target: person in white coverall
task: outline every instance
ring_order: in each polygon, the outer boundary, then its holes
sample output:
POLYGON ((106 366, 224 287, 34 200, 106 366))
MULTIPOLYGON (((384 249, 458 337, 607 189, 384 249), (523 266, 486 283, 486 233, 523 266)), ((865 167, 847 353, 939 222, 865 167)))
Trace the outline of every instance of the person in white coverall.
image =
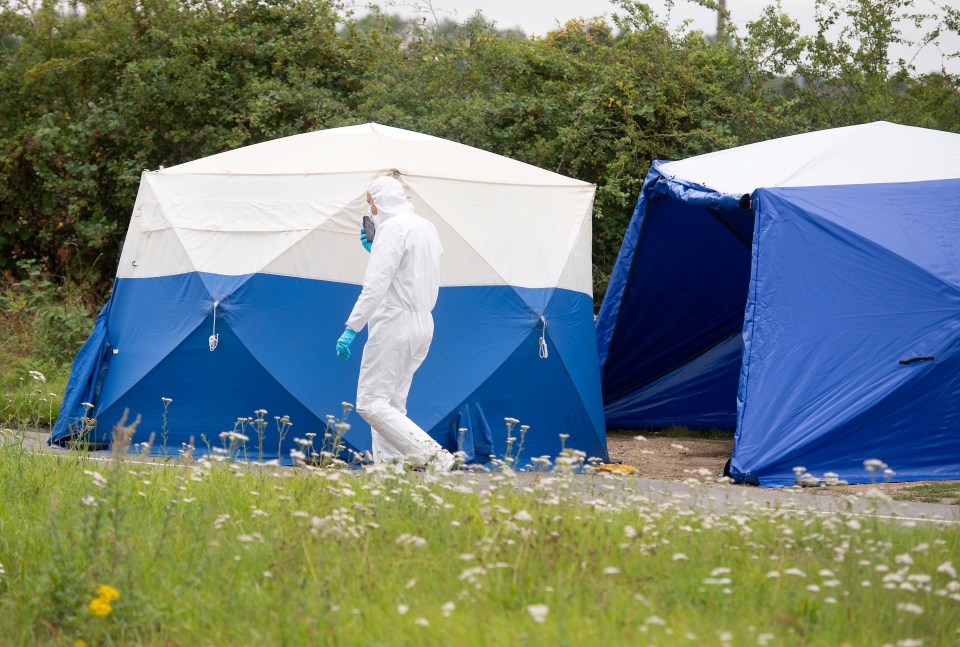
POLYGON ((380 177, 368 187, 367 199, 376 227, 375 240, 370 244, 361 231, 361 243, 371 252, 361 293, 346 322, 346 328, 337 343, 337 355, 346 360, 350 355, 350 345, 356 333, 368 326, 369 336, 362 355, 356 401, 357 413, 371 425, 373 457, 377 461, 405 460, 416 463, 433 462, 439 469, 450 469, 455 458, 406 415, 406 402, 414 374, 428 354, 434 330, 432 312, 438 296, 440 258, 443 252, 435 226, 415 213, 399 181, 391 177, 380 177))

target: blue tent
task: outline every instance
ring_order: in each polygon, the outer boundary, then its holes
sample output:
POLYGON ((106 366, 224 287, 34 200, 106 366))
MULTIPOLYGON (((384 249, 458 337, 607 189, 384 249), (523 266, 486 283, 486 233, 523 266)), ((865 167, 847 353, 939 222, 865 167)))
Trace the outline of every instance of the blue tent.
POLYGON ((864 470, 864 460, 877 459, 889 464, 897 480, 960 479, 960 135, 879 122, 773 140, 679 161, 653 163, 630 222, 596 324, 607 428, 682 426, 736 429, 730 472, 736 480, 767 485, 793 484, 797 466, 819 477, 831 472, 852 483, 877 477, 864 470))
MULTIPOLYGON (((370 124, 305 134, 243 148, 143 175, 111 297, 75 362, 51 441, 62 443, 78 434, 87 419, 97 420, 89 442, 108 445, 112 429, 128 411, 127 424, 141 416, 134 443, 154 438, 154 451, 175 452, 191 440, 198 452, 221 445, 220 433, 239 430, 249 437, 244 454, 251 459, 287 459, 297 440, 316 434, 313 448, 319 450, 330 416, 342 416, 341 402, 355 400, 360 352, 346 362, 337 359, 333 348, 359 291, 368 256, 357 241, 368 183, 387 172, 402 181, 418 212, 436 225, 444 247, 433 346, 413 381, 407 413, 445 447, 479 461, 506 453, 506 416, 528 425, 522 458, 559 453, 562 433, 570 435, 565 444, 605 460, 607 455, 593 323, 590 250, 593 185, 460 144, 399 129, 370 124), (530 229, 544 232, 534 244, 527 234, 530 229)), ((354 413, 344 440, 349 450, 370 450, 370 428, 354 413)), ((358 336, 358 352, 366 338, 365 331, 358 336)))

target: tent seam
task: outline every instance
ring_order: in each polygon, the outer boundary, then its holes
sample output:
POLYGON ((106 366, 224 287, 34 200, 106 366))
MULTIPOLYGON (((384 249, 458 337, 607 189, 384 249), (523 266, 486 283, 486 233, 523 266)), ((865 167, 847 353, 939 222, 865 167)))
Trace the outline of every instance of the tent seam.
POLYGON ((754 261, 752 267, 751 287, 748 296, 748 302, 752 293, 753 301, 749 319, 750 323, 749 343, 745 342, 743 348, 743 357, 741 361, 741 368, 743 391, 743 403, 738 413, 734 438, 734 445, 731 455, 731 461, 735 460, 737 449, 742 431, 742 423, 746 416, 746 410, 748 403, 747 391, 749 384, 749 377, 752 366, 751 358, 753 350, 753 343, 756 327, 755 322, 758 299, 756 297, 760 265, 760 217, 759 192, 755 192, 751 201, 754 206, 755 228, 755 240, 752 246, 754 252, 754 261))

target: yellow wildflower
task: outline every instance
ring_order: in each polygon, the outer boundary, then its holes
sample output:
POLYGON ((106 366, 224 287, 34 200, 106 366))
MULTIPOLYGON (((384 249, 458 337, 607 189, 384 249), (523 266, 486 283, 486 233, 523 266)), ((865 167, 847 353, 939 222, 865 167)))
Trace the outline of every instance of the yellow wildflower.
POLYGON ((96 592, 97 596, 108 602, 120 598, 120 593, 116 589, 109 585, 103 584, 97 588, 96 592))
POLYGON ((98 597, 91 600, 88 607, 93 616, 102 617, 109 615, 114 610, 109 600, 98 597))
POLYGON ((88 643, 85 640, 81 639, 76 639, 78 640, 74 643, 74 647, 88 647, 88 643))

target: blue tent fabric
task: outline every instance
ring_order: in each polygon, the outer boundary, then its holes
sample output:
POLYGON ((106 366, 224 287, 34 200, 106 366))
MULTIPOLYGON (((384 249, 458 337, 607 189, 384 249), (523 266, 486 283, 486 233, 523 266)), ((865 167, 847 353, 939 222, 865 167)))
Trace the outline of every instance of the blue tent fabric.
MULTIPOLYGON (((190 442, 199 450, 220 445, 219 433, 233 430, 238 418, 252 417, 256 409, 267 409, 270 426, 264 453, 251 458, 286 460, 297 439, 312 431, 322 438, 328 415, 341 416, 341 402, 353 402, 360 363, 337 360, 329 343, 342 329, 341 313, 348 313, 361 288, 355 285, 265 274, 238 277, 195 273, 144 279, 118 279, 110 302, 70 374, 76 396, 65 401, 52 436, 55 443, 70 437, 72 421, 85 413, 79 403, 93 400, 90 384, 108 345, 110 368, 102 377, 96 404, 97 429, 92 441, 108 444, 112 427, 129 411, 128 422, 142 416, 133 442, 143 442, 154 436, 154 450, 170 454, 190 442), (287 415, 295 423, 282 440, 273 417, 287 415), (208 349, 216 312, 217 348, 208 349), (163 397, 172 400, 164 417, 163 397)), ((566 445, 607 460, 590 295, 563 289, 527 289, 508 286, 442 287, 435 312, 435 337, 429 356, 415 376, 409 399, 409 415, 450 451, 459 449, 451 428, 467 427, 472 445, 468 453, 483 462, 506 451, 505 417, 517 418, 537 432, 527 436, 524 457, 558 454, 561 447, 559 433, 572 434, 566 445), (547 320, 548 358, 540 358, 541 316, 547 320)), ((362 451, 370 449, 370 428, 354 413, 344 442, 348 449, 362 451)), ((359 354, 367 334, 361 331, 354 346, 359 354)))
POLYGON ((79 419, 87 415, 89 410, 83 405, 91 403, 97 399, 109 358, 109 350, 106 331, 107 319, 112 302, 109 298, 96 318, 93 330, 75 357, 61 404, 61 412, 51 433, 51 443, 64 441, 74 436, 80 430, 79 419))
POLYGON ((888 463, 900 481, 960 477, 960 355, 960 181, 757 190, 759 220, 753 256, 753 276, 747 303, 737 432, 730 470, 737 479, 769 485, 793 484, 793 467, 804 467, 819 476, 830 471, 853 483, 870 481, 862 462, 873 457, 888 463))
POLYGON ((660 175, 656 163, 647 179, 621 249, 596 324, 607 427, 664 427, 676 425, 733 429, 737 422, 733 403, 740 367, 739 340, 750 268, 750 242, 753 224, 753 213, 740 207, 740 197, 708 192, 701 187, 685 185, 660 175))
POLYGON ((730 473, 738 481, 774 486, 794 484, 798 466, 820 477, 831 471, 852 484, 878 478, 864 470, 865 459, 882 459, 904 480, 960 478, 960 253, 960 179, 756 189, 750 197, 727 195, 672 177, 656 161, 648 175, 626 235, 596 325, 607 427, 715 427, 736 429, 730 473))

